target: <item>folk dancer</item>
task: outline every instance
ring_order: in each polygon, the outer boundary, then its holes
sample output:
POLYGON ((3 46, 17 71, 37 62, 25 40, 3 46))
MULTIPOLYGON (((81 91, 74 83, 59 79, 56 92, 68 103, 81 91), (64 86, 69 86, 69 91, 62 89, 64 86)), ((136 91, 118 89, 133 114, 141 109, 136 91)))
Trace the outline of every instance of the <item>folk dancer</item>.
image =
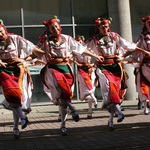
MULTIPOLYGON (((71 89, 74 83, 74 76, 70 63, 69 59, 73 52, 76 55, 80 55, 84 53, 93 57, 100 61, 104 60, 102 56, 99 57, 93 54, 86 50, 87 49, 70 36, 61 33, 62 30, 59 19, 56 16, 48 21, 44 21, 43 23, 46 27, 46 31, 41 37, 41 39, 38 44, 40 48, 45 50, 45 51, 48 55, 49 56, 44 58, 47 62, 47 64, 41 71, 41 76, 44 86, 45 93, 46 93, 52 102, 56 105, 60 105, 61 110, 61 123, 60 130, 62 135, 67 135, 68 133, 66 126, 67 112, 67 108, 69 108, 71 112, 73 118, 77 123, 79 120, 79 116, 76 109, 72 104, 72 98, 73 94, 71 89)), ((36 51, 36 55, 38 56, 43 53, 36 51)))
MULTIPOLYGON (((125 58, 126 56, 126 60, 130 61, 130 64, 132 61, 132 66, 136 67, 134 73, 136 77, 136 85, 139 98, 140 102, 144 105, 144 114, 147 115, 149 114, 149 110, 150 94, 150 78, 149 74, 150 70, 150 59, 149 55, 145 55, 147 54, 140 52, 142 51, 137 51, 139 52, 134 52, 130 54, 127 58, 127 55, 124 55, 125 58)), ((143 22, 144 23, 141 34, 139 36, 137 41, 136 42, 137 46, 143 49, 144 49, 148 52, 150 52, 150 16, 144 17, 141 19, 143 22)))
MULTIPOLYGON (((81 56, 79 55, 74 57, 74 62, 77 66, 78 71, 77 72, 78 79, 79 83, 80 98, 82 101, 84 100, 88 102, 88 109, 87 118, 90 119, 92 118, 92 113, 93 113, 92 109, 92 105, 94 102, 94 107, 97 108, 97 99, 94 94, 95 94, 96 84, 97 83, 95 71, 96 69, 94 65, 94 63, 92 63, 92 58, 89 56, 82 54, 81 56)), ((85 40, 83 36, 78 35, 75 39, 75 40, 79 42, 83 45, 85 40)))
POLYGON ((99 18, 95 20, 95 21, 96 26, 95 35, 90 38, 87 44, 87 48, 89 48, 93 50, 98 56, 103 56, 105 60, 102 62, 97 62, 97 71, 96 71, 98 78, 99 76, 99 81, 101 89, 102 99, 103 97, 102 104, 102 108, 105 108, 109 110, 110 116, 108 121, 108 125, 111 130, 115 129, 114 128, 113 117, 114 119, 114 114, 117 110, 118 117, 117 122, 122 122, 124 118, 124 114, 122 112, 120 107, 121 101, 125 94, 127 86, 125 82, 126 82, 127 76, 125 71, 122 67, 122 64, 118 61, 122 60, 121 56, 118 55, 118 49, 120 48, 125 50, 128 51, 140 50, 147 54, 143 49, 137 47, 136 44, 132 43, 129 42, 121 37, 121 36, 114 32, 111 32, 110 29, 111 18, 109 19, 103 18, 99 18))
MULTIPOLYGON (((1 21, 0 26, 0 83, 5 99, 2 103, 3 107, 7 109, 12 111, 14 120, 13 133, 14 137, 17 139, 20 137, 19 128, 18 129, 19 123, 19 117, 21 120, 21 128, 23 129, 27 127, 29 121, 24 113, 29 113, 31 110, 31 100, 33 85, 30 75, 30 74, 26 67, 27 66, 32 63, 26 62, 24 59, 31 54, 32 54, 32 50, 37 49, 35 45, 34 44, 18 35, 14 34, 9 34, 4 24, 1 21)), ((33 60, 32 61, 33 64, 37 59, 33 60)))

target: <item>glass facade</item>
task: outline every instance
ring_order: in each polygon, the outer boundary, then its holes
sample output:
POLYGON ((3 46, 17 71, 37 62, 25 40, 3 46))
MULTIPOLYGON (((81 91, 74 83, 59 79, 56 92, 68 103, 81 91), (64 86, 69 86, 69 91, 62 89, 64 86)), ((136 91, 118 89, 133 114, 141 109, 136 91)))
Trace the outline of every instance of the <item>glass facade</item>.
MULTIPOLYGON (((43 26, 42 22, 48 20, 55 15, 60 19, 60 22, 63 29, 62 33, 70 35, 74 37, 77 35, 84 35, 85 39, 92 35, 94 30, 94 19, 101 17, 108 17, 107 0, 37 0, 5 0, 0 7, 0 17, 4 22, 9 32, 21 35, 35 44, 38 42, 38 38, 45 30, 44 26, 43 26)), ((141 29, 142 22, 140 22, 141 17, 150 14, 149 12, 150 0, 144 0, 145 2, 138 0, 130 0, 131 14, 132 23, 133 31, 133 38, 137 37, 137 36, 141 29)), ((43 90, 42 84, 39 81, 39 74, 32 74, 34 86, 33 97, 33 102, 45 101, 49 101, 43 90)), ((78 97, 77 86, 76 84, 75 93, 75 98, 78 97)), ((95 96, 100 97, 98 89, 95 96)), ((31 70, 34 68, 30 68, 31 70)))
POLYGON ((131 17, 132 28, 133 38, 134 41, 137 40, 138 37, 142 30, 143 24, 143 22, 141 20, 142 17, 145 17, 150 15, 150 1, 148 0, 142 0, 144 1, 138 0, 130 0, 131 17))

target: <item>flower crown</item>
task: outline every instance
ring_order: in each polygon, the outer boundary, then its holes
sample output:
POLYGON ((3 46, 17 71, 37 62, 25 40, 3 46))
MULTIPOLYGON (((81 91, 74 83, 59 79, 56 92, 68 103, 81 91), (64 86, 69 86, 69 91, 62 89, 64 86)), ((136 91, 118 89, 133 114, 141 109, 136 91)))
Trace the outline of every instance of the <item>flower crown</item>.
POLYGON ((146 16, 148 17, 143 18, 145 17, 141 18, 141 19, 145 24, 146 21, 150 21, 150 16, 146 16))
POLYGON ((56 22, 60 24, 60 20, 56 17, 58 16, 55 16, 48 21, 43 21, 43 25, 48 26, 46 25, 50 25, 56 22))
POLYGON ((4 23, 2 19, 0 19, 0 24, 3 25, 4 25, 4 23))
MULTIPOLYGON (((4 23, 2 19, 0 19, 0 26, 3 27, 6 33, 7 34, 8 34, 6 26, 5 27, 4 23)), ((13 34, 12 32, 11 34, 13 34)))
POLYGON ((74 39, 78 41, 80 40, 85 41, 85 39, 83 35, 79 35, 74 39))
POLYGON ((107 23, 111 24, 112 20, 112 18, 107 18, 109 19, 103 18, 96 18, 98 19, 94 20, 94 23, 98 25, 103 24, 107 24, 107 23))

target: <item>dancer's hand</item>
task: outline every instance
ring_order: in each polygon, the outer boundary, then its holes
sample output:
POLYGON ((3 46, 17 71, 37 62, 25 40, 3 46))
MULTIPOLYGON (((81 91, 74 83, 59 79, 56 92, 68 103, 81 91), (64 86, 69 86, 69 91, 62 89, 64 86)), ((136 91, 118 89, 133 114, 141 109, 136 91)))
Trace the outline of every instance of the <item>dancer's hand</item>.
POLYGON ((116 55, 116 60, 119 62, 124 60, 124 57, 122 56, 116 55))
POLYGON ((105 61, 104 60, 104 57, 102 56, 97 56, 96 58, 101 62, 105 61))
POLYGON ((0 66, 6 68, 7 63, 5 62, 0 61, 0 66))
POLYGON ((11 59, 15 62, 23 63, 25 60, 21 58, 15 57, 11 59))
POLYGON ((31 63, 33 66, 36 65, 46 65, 46 62, 45 62, 41 60, 37 59, 36 61, 32 63, 32 60, 31 63))

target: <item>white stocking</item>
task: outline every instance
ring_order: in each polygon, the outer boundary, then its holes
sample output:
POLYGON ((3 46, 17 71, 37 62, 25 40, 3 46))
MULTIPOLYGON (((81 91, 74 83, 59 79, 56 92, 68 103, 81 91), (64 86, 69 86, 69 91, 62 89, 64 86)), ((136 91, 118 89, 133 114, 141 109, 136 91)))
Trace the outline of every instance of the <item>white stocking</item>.
POLYGON ((88 101, 88 112, 90 112, 91 114, 92 110, 92 101, 88 101))
POLYGON ((109 122, 113 122, 114 115, 114 111, 111 111, 110 113, 109 122))
POLYGON ((90 94, 92 98, 94 103, 97 104, 97 100, 94 94, 95 93, 92 93, 90 94))
POLYGON ((66 126, 67 113, 67 109, 60 106, 60 110, 61 118, 61 128, 66 126))
POLYGON ((14 123, 14 129, 18 129, 19 122, 19 118, 18 114, 14 111, 12 111, 13 115, 14 123))
POLYGON ((121 114, 122 116, 122 112, 119 104, 117 104, 115 105, 116 111, 119 113, 117 114, 121 114))
POLYGON ((67 105, 71 111, 71 112, 75 112, 76 110, 74 106, 69 102, 67 102, 67 105))
POLYGON ((24 119, 25 117, 22 111, 21 107, 17 107, 19 108, 14 108, 14 110, 18 115, 20 119, 24 119))

